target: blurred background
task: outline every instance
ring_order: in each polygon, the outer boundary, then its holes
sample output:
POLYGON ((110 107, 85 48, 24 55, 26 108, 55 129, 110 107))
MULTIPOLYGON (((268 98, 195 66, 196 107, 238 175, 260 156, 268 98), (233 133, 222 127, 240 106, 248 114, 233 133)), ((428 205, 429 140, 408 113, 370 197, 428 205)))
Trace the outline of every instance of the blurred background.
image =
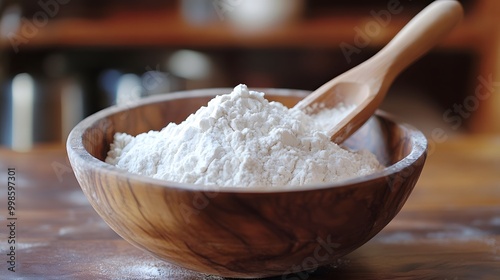
MULTIPOLYGON (((330 79, 364 61, 381 49, 411 18, 432 1, 390 0, 375 1, 277 0, 180 0, 176 1, 78 0, 0 1, 0 145, 23 152, 43 144, 63 144, 72 127, 86 116, 111 105, 129 102, 151 95, 189 89, 216 87, 233 87, 240 83, 253 87, 274 87, 313 90, 330 79)), ((463 23, 437 47, 405 71, 395 83, 381 107, 421 129, 430 138, 437 128, 448 135, 472 133, 499 133, 500 127, 500 1, 492 0, 461 0, 467 14, 463 23)))

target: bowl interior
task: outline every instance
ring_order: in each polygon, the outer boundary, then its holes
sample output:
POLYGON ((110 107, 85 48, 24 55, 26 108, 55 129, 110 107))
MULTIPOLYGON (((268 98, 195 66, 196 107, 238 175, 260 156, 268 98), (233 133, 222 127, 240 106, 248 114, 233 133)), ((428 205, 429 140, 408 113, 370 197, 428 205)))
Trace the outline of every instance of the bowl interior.
MULTIPOLYGON (((334 184, 290 191, 263 192, 255 191, 206 191, 202 188, 180 187, 172 182, 152 180, 123 171, 118 171, 103 162, 116 132, 124 132, 134 135, 151 130, 159 130, 171 122, 179 123, 218 94, 229 93, 232 89, 211 89, 161 95, 145 99, 129 106, 112 107, 99 112, 82 121, 72 132, 68 140, 68 154, 77 178, 85 194, 96 211, 117 233, 132 244, 151 253, 159 258, 180 266, 204 273, 230 277, 261 277, 281 274, 294 265, 308 259, 318 249, 318 240, 330 240, 334 247, 324 259, 318 260, 317 265, 324 265, 356 249, 375 235, 394 217, 404 204, 417 180, 425 160, 426 141, 422 134, 409 126, 395 122, 380 111, 342 145, 352 149, 367 149, 376 155, 381 163, 389 167, 372 175, 334 184)), ((262 89, 268 99, 291 107, 310 92, 295 90, 262 89)))
MULTIPOLYGON (((122 132, 135 135, 152 130, 160 130, 170 122, 180 123, 202 106, 206 105, 215 95, 229 93, 232 89, 212 89, 208 90, 197 90, 168 94, 147 99, 129 106, 110 108, 101 112, 102 117, 96 116, 95 121, 83 133, 83 144, 85 149, 96 158, 103 161, 106 157, 115 133, 122 132)), ((401 160, 411 152, 412 145, 400 140, 408 138, 404 136, 405 130, 396 129, 396 124, 378 117, 373 117, 360 129, 342 144, 346 147, 354 150, 365 149, 375 154, 380 162, 385 166, 389 166, 401 160)), ((268 100, 280 102, 288 107, 292 107, 310 92, 298 90, 263 89, 268 100)), ((378 111, 378 116, 386 113, 378 111)))

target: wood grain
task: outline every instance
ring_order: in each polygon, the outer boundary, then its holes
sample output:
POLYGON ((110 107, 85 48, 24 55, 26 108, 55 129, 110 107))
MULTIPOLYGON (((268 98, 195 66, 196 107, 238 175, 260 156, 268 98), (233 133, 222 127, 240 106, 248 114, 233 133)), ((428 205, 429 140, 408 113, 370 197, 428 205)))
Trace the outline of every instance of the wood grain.
MULTIPOLYGON (((378 234, 363 246, 329 265, 310 272, 280 276, 270 279, 309 279, 313 280, 344 279, 368 280, 383 279, 473 279, 496 280, 500 274, 500 190, 498 186, 500 162, 499 137, 467 135, 435 144, 430 153, 419 181, 401 212, 378 234)), ((186 270, 158 259, 134 247, 111 230, 91 207, 81 190, 71 170, 63 147, 40 147, 29 153, 18 153, 0 148, 0 171, 12 167, 17 169, 20 205, 18 211, 22 224, 19 225, 17 254, 19 262, 15 273, 3 272, 2 277, 9 279, 41 279, 64 280, 69 279, 162 279, 185 280, 214 280, 219 278, 186 270), (57 174, 53 167, 54 163, 60 164, 57 174)), ((5 205, 6 193, 0 191, 0 204, 5 205)), ((7 237, 2 229, 0 233, 0 242, 5 243, 7 237)), ((0 246, 0 257, 6 254, 6 246, 0 246)), ((5 181, 4 172, 0 172, 0 179, 5 181)))
MULTIPOLYGON (((375 118, 346 145, 353 149, 366 148, 379 154, 381 160, 390 166, 380 173, 339 184, 312 186, 289 192, 271 191, 249 191, 232 188, 207 190, 202 186, 194 186, 146 178, 125 172, 103 162, 114 132, 125 132, 135 134, 161 128, 171 121, 178 122, 203 105, 217 93, 228 93, 230 89, 184 92, 153 98, 129 107, 111 108, 89 118, 76 127, 68 139, 68 154, 77 178, 85 194, 96 211, 116 233, 132 244, 168 262, 194 271, 221 276, 250 278, 280 275, 305 262, 311 267, 301 267, 300 271, 331 263, 362 245, 383 229, 399 211, 413 189, 425 161, 426 141, 422 134, 408 126, 399 124, 381 115, 375 118)), ((274 91, 269 88, 267 97, 292 106, 307 93, 299 91, 274 91)))

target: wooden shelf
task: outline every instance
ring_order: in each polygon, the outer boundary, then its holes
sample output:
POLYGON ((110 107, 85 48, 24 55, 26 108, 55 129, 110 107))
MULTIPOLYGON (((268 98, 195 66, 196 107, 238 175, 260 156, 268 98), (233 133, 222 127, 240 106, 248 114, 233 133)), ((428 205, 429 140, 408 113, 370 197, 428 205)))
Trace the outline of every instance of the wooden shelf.
MULTIPOLYGON (((303 20, 295 23, 256 32, 245 32, 233 27, 223 21, 217 21, 201 26, 190 25, 182 19, 176 11, 161 10, 156 12, 128 13, 122 13, 100 19, 75 19, 71 18, 56 20, 39 29, 33 37, 24 35, 22 31, 29 27, 21 26, 17 35, 26 38, 28 42, 20 44, 21 49, 61 46, 82 47, 140 47, 161 46, 184 47, 294 47, 338 47, 341 42, 352 43, 356 35, 355 27, 364 30, 367 23, 374 20, 369 16, 363 16, 323 17, 303 20)), ((483 33, 488 31, 474 21, 463 24, 444 41, 443 46, 452 47, 473 47, 477 41, 484 37, 483 33)), ((368 46, 377 47, 385 45, 411 18, 399 17, 391 20, 389 25, 373 35, 369 34, 370 42, 368 46)), ((11 42, 5 37, 0 43, 4 49, 9 47, 11 42)))
MULTIPOLYGON (((218 20, 199 26, 189 24, 184 20, 176 9, 160 9, 155 11, 118 12, 102 18, 87 19, 81 18, 67 18, 49 21, 47 25, 37 29, 34 36, 23 36, 23 30, 28 27, 21 26, 17 35, 25 37, 26 41, 19 45, 19 51, 47 48, 78 48, 82 47, 109 48, 152 47, 189 48, 307 48, 328 48, 340 50, 341 42, 353 44, 356 34, 355 28, 364 29, 367 23, 375 20, 370 14, 360 15, 345 14, 333 16, 320 16, 304 19, 294 23, 257 32, 242 32, 230 26, 227 22, 218 20)), ((461 25, 437 47, 446 50, 457 50, 471 52, 478 58, 477 76, 487 80, 500 81, 500 23, 497 18, 500 11, 500 1, 492 0, 478 0, 461 25)), ((500 98, 499 89, 495 88, 497 94, 493 94, 486 100, 482 100, 479 107, 467 121, 471 122, 470 127, 479 132, 500 132, 500 98)), ((391 19, 388 26, 382 28, 371 37, 368 45, 362 47, 380 48, 388 42, 410 19, 413 15, 405 15, 401 13, 391 19)), ((6 37, 0 40, 0 48, 4 50, 13 50, 11 43, 6 37)), ((469 87, 471 96, 480 84, 479 80, 469 87)))

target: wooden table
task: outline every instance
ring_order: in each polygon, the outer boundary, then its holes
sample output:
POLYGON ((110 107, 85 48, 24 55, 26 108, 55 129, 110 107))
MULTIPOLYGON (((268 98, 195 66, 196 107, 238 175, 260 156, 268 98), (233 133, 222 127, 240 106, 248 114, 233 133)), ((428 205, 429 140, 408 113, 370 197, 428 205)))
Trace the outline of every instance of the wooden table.
MULTIPOLYGON (((446 280, 481 279, 500 279, 500 137, 468 136, 450 139, 432 148, 422 175, 410 199, 396 218, 377 236, 359 249, 329 267, 320 268, 313 273, 293 275, 274 279, 439 279, 446 280)), ((218 279, 184 270, 155 259, 124 241, 111 230, 93 210, 81 191, 74 177, 62 147, 45 147, 30 153, 23 154, 0 149, 0 176, 1 188, 0 199, 2 223, 0 233, 0 279, 218 279), (12 216, 8 211, 8 168, 15 168, 16 208, 12 216), (10 247, 9 240, 15 240, 15 272, 9 271, 10 247), (14 221, 15 233, 12 239, 9 224, 14 221)))

